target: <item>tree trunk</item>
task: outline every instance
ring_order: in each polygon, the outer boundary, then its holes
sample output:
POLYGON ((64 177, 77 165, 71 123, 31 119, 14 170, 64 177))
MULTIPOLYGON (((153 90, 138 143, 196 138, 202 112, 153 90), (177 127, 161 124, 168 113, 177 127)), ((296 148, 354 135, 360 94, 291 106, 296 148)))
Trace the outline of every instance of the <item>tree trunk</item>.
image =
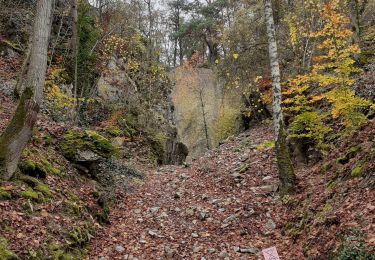
POLYGON ((72 32, 73 32, 72 39, 73 58, 74 68, 74 91, 73 95, 74 101, 74 105, 72 109, 72 120, 75 124, 77 120, 78 106, 77 91, 78 85, 78 54, 79 46, 78 25, 78 7, 77 0, 72 0, 72 5, 71 9, 73 21, 72 32))
POLYGON ((282 99, 280 79, 281 80, 277 46, 272 4, 271 0, 264 0, 265 17, 267 28, 267 32, 269 44, 269 55, 271 68, 272 82, 273 108, 273 114, 274 128, 276 139, 276 154, 279 173, 280 187, 281 194, 286 194, 294 191, 295 181, 295 175, 287 144, 285 128, 283 122, 283 115, 281 107, 282 99))
POLYGON ((203 97, 203 90, 202 88, 199 92, 199 96, 201 107, 203 121, 203 125, 206 139, 206 147, 209 151, 210 147, 209 136, 208 131, 208 127, 206 118, 206 114, 205 109, 203 97))
POLYGON ((14 91, 14 95, 17 99, 20 98, 21 95, 23 90, 24 78, 26 73, 28 69, 30 58, 30 48, 28 47, 25 59, 21 68, 21 71, 17 80, 17 82, 14 91))
POLYGON ((49 0, 39 0, 37 4, 37 13, 35 18, 30 56, 30 63, 26 79, 27 84, 19 102, 15 113, 10 123, 0 138, 0 179, 8 180, 13 177, 23 150, 32 136, 32 130, 35 124, 40 105, 42 99, 45 76, 47 65, 47 54, 51 25, 52 5, 53 1, 49 0))

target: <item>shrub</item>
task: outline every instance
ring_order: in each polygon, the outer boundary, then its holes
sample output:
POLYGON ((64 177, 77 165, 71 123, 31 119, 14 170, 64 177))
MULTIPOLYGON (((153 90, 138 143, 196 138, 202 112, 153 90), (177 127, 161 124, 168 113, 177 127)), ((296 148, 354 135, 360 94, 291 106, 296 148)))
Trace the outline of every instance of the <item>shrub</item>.
POLYGON ((322 120, 323 120, 323 116, 314 110, 313 112, 304 112, 300 114, 295 117, 293 122, 289 125, 290 132, 289 136, 294 137, 300 139, 306 138, 314 141, 319 148, 323 148, 325 146, 323 141, 325 137, 332 129, 324 124, 322 120))

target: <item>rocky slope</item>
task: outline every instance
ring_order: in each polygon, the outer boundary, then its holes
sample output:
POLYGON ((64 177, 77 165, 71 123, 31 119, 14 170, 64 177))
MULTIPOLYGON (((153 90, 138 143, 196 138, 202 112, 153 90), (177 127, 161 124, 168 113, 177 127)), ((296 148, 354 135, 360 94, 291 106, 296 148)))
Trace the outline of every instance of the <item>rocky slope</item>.
MULTIPOLYGON (((261 259, 261 249, 276 245, 282 259, 362 259, 374 259, 374 254, 369 253, 375 244, 373 217, 375 212, 374 201, 375 196, 374 187, 369 185, 369 180, 374 178, 373 173, 374 167, 370 165, 365 176, 354 179, 333 177, 334 171, 320 175, 320 165, 302 167, 298 169, 298 191, 295 195, 280 198, 277 193, 277 177, 272 145, 272 134, 268 126, 258 126, 236 138, 232 138, 218 148, 208 152, 201 158, 195 161, 190 168, 166 166, 148 172, 144 184, 134 185, 134 191, 121 200, 111 214, 111 226, 101 228, 91 246, 89 259, 261 259), (336 185, 329 185, 333 180, 336 185)), ((366 141, 374 123, 363 131, 362 141, 366 141)), ((336 159, 328 158, 332 163, 336 159)))

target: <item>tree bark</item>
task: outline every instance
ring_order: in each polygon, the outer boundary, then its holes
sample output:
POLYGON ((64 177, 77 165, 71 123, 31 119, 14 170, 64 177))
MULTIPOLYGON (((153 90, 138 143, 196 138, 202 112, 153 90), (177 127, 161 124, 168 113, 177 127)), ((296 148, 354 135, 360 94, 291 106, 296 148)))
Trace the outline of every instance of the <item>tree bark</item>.
POLYGON ((25 87, 15 113, 10 123, 0 138, 0 179, 8 180, 12 178, 17 169, 17 166, 23 150, 32 136, 32 130, 36 122, 39 109, 42 98, 45 79, 45 75, 47 66, 47 55, 51 26, 52 5, 53 1, 49 0, 39 0, 37 4, 37 12, 34 24, 32 42, 30 53, 30 63, 26 78, 27 85, 25 87))
POLYGON ((78 25, 78 5, 77 0, 72 0, 72 5, 71 9, 73 21, 72 32, 73 30, 72 41, 73 52, 74 74, 74 92, 73 90, 74 105, 72 109, 72 119, 73 123, 76 123, 77 119, 78 107, 78 99, 77 95, 78 87, 78 56, 79 46, 78 25))
POLYGON ((279 173, 280 187, 280 191, 283 195, 294 191, 295 183, 295 175, 286 140, 286 133, 283 121, 283 115, 281 107, 282 100, 281 85, 281 79, 279 62, 277 45, 275 27, 273 16, 272 1, 270 0, 264 0, 265 17, 267 28, 267 33, 269 44, 269 54, 271 70, 272 82, 273 110, 274 129, 276 138, 276 154, 279 173))

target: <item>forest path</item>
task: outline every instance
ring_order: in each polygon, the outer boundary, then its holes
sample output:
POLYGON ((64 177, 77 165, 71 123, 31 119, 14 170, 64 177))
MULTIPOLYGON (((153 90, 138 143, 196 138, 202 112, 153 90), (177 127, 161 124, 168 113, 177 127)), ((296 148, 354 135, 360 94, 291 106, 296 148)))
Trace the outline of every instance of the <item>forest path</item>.
POLYGON ((133 192, 128 194, 112 211, 110 218, 111 224, 98 229, 96 238, 91 243, 89 259, 230 259, 260 259, 262 249, 272 246, 286 249, 293 243, 282 236, 279 227, 288 210, 280 203, 274 190, 277 179, 275 162, 272 148, 260 148, 258 144, 263 144, 273 139, 272 132, 268 126, 259 126, 225 143, 218 148, 208 152, 201 158, 195 161, 191 167, 165 166, 147 173, 144 185, 136 184, 133 192))

